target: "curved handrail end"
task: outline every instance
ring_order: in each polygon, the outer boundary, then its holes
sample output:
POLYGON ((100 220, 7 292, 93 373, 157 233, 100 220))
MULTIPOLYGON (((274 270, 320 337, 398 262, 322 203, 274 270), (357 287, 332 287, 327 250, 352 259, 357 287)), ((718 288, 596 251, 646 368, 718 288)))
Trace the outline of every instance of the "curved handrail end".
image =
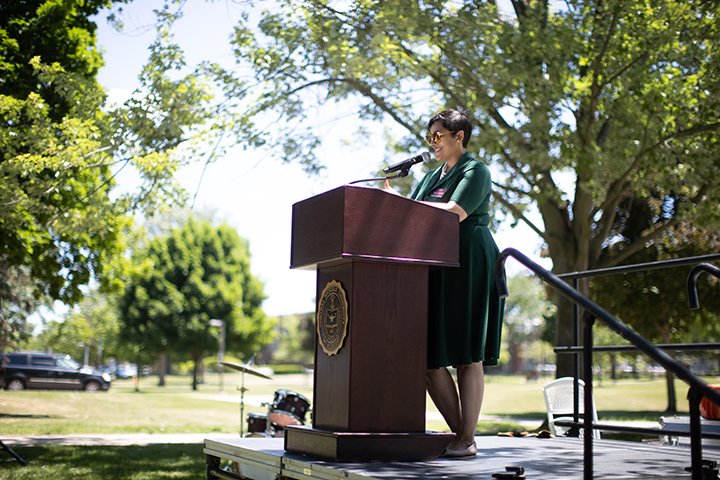
POLYGON ((700 274, 704 272, 711 274, 720 279, 720 268, 717 267, 709 263, 699 263, 692 268, 689 273, 687 279, 688 298, 691 310, 696 310, 700 308, 699 299, 697 289, 697 280, 700 274))

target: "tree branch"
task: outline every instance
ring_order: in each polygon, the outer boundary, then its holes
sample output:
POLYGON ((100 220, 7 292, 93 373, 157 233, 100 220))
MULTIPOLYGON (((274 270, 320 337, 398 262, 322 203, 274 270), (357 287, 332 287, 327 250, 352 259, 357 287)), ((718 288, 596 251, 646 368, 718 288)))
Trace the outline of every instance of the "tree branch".
MULTIPOLYGON (((614 266, 619 264, 634 254, 646 248, 647 244, 656 239, 673 227, 680 223, 684 219, 677 214, 669 220, 636 240, 621 250, 612 258, 607 258, 600 262, 599 268, 604 268, 614 266)), ((697 194, 689 202, 695 204, 706 194, 709 187, 709 184, 704 184, 699 190, 697 194)))
MULTIPOLYGON (((513 216, 516 220, 521 220, 546 242, 547 242, 547 238, 545 233, 540 229, 531 221, 514 205, 497 192, 493 191, 493 198, 499 202, 509 210, 513 216)), ((499 185, 501 188, 505 188, 503 186, 499 185)))
MULTIPOLYGON (((616 193, 609 194, 606 199, 601 208, 603 213, 596 229, 595 234, 591 240, 590 255, 590 261, 594 263, 600 258, 602 251, 602 244, 607 239, 610 234, 612 227, 617 216, 617 208, 624 197, 621 187, 617 187, 616 193)), ((616 186, 612 185, 609 191, 613 191, 616 186)))
POLYGON ((645 52, 644 52, 625 66, 621 68, 618 72, 610 76, 606 81, 602 82, 601 87, 610 84, 625 73, 629 69, 639 62, 647 60, 650 56, 645 52))
POLYGON ((520 196, 527 196, 531 195, 531 192, 527 192, 519 188, 509 185, 501 184, 497 182, 493 181, 493 185, 504 190, 520 196))
POLYGON ((598 268, 605 268, 618 265, 636 253, 646 248, 648 243, 656 239, 672 227, 676 225, 680 222, 680 218, 677 216, 674 217, 643 236, 634 241, 630 244, 618 251, 616 255, 611 258, 606 258, 599 262, 598 268))
POLYGON ((512 5, 519 23, 522 23, 522 18, 525 17, 528 6, 527 2, 524 0, 511 0, 512 5))
POLYGON ((664 137, 648 147, 641 149, 635 157, 632 164, 626 171, 621 178, 626 178, 636 167, 642 159, 648 154, 666 143, 667 141, 675 139, 682 138, 707 131, 720 130, 720 121, 713 124, 701 125, 689 128, 689 129, 679 131, 664 137))
POLYGON ((700 125, 673 133, 664 137, 648 147, 643 148, 637 153, 630 166, 615 180, 614 184, 621 184, 621 182, 625 182, 631 173, 635 170, 642 159, 652 151, 665 144, 667 141, 686 137, 707 131, 720 130, 720 122, 710 124, 700 125))
POLYGON ((304 83, 289 91, 285 96, 289 96, 310 87, 323 84, 338 83, 347 83, 360 93, 368 98, 383 111, 389 115, 399 124, 406 128, 408 131, 413 132, 416 130, 415 126, 408 123, 396 113, 394 109, 382 98, 373 92, 369 86, 363 82, 355 78, 333 77, 329 77, 304 83))
POLYGON ((511 167, 528 185, 532 185, 533 183, 529 177, 523 172, 522 168, 519 164, 510 154, 503 146, 503 145, 498 142, 500 150, 503 156, 511 167))
POLYGON ((593 88, 597 87, 599 93, 601 86, 599 80, 602 61, 608 49, 610 41, 618 21, 617 13, 615 9, 612 13, 611 21, 604 39, 603 44, 595 59, 595 63, 593 71, 593 88))

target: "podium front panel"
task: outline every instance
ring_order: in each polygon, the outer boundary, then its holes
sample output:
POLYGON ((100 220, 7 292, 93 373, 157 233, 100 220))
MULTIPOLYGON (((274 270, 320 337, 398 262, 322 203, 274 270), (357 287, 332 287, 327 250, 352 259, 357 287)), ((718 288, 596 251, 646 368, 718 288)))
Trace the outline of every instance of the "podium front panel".
POLYGON ((425 428, 425 382, 426 374, 428 270, 425 266, 356 261, 318 268, 317 296, 319 300, 324 286, 332 280, 340 282, 348 295, 348 327, 343 346, 334 356, 327 355, 316 341, 313 426, 317 428, 353 432, 423 432, 425 428))

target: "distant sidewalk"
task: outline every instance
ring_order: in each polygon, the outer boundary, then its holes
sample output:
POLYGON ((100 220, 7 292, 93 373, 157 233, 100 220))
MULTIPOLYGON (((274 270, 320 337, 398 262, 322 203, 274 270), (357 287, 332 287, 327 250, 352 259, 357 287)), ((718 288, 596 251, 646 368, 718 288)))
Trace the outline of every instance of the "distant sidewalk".
POLYGON ((239 438, 239 434, 216 433, 189 433, 167 434, 145 434, 141 433, 119 434, 86 434, 64 435, 0 435, 0 439, 7 445, 39 446, 46 445, 98 445, 113 446, 164 444, 202 444, 206 438, 210 437, 218 439, 234 439, 239 438))

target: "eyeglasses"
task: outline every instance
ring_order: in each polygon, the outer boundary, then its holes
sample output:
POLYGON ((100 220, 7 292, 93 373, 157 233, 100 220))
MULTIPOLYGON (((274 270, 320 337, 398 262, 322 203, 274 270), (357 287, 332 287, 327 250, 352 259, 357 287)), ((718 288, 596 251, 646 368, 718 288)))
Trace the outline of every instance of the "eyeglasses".
POLYGON ((426 142, 430 145, 440 142, 441 138, 446 135, 449 134, 454 134, 458 132, 456 131, 448 131, 446 132, 440 132, 428 133, 426 136, 426 142))

